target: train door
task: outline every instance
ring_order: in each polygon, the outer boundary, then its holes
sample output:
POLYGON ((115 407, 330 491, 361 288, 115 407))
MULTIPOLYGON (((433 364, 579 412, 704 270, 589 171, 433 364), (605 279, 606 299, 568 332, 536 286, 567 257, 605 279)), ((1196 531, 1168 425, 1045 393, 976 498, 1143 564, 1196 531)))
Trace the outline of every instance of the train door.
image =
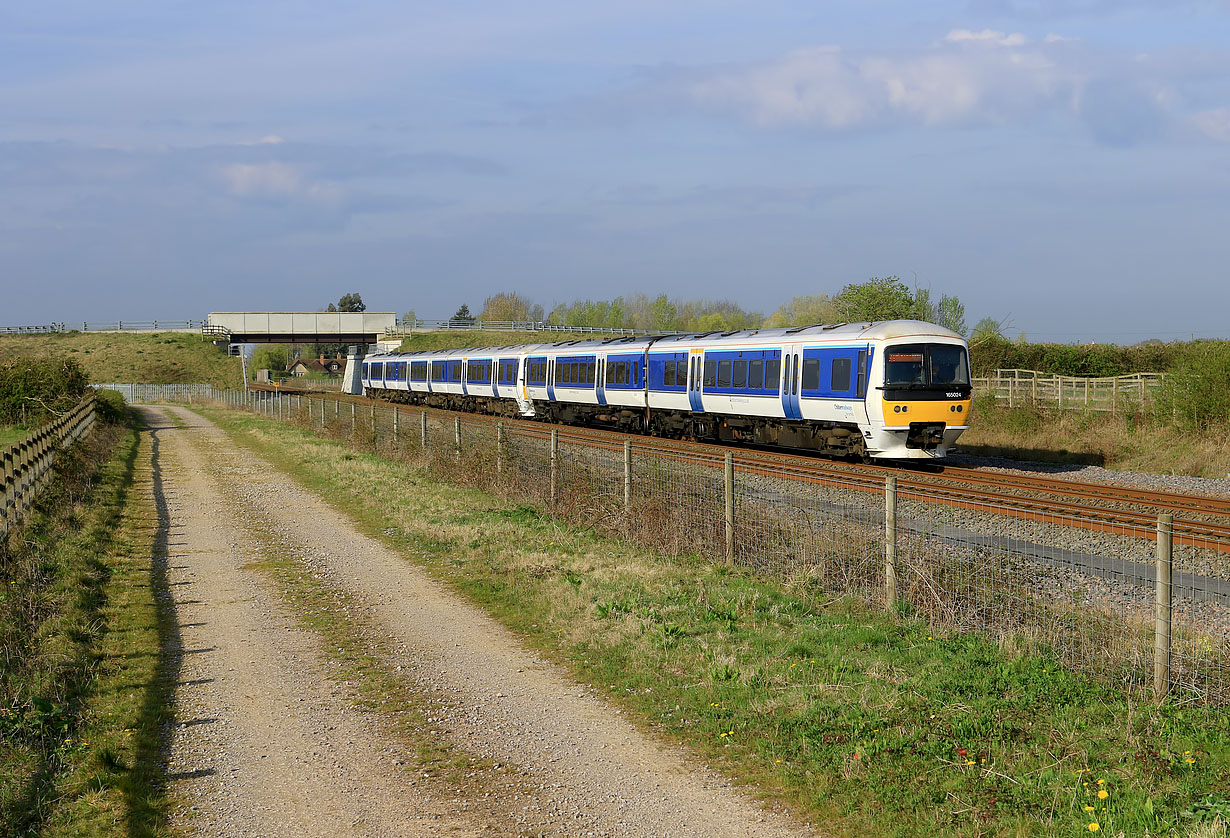
POLYGON ((702 390, 703 368, 703 350, 692 350, 690 354, 688 385, 689 401, 691 410, 698 413, 703 412, 702 390))
POLYGON ((552 402, 556 401, 554 384, 555 382, 555 360, 553 357, 548 359, 547 363, 546 380, 546 384, 548 396, 548 400, 552 402))
POLYGON ((781 396, 785 419, 802 419, 799 395, 799 382, 801 371, 801 354, 797 347, 783 347, 783 374, 781 396))
POLYGON ((595 380, 597 401, 599 405, 607 405, 605 394, 605 380, 606 358, 597 358, 596 363, 595 380))

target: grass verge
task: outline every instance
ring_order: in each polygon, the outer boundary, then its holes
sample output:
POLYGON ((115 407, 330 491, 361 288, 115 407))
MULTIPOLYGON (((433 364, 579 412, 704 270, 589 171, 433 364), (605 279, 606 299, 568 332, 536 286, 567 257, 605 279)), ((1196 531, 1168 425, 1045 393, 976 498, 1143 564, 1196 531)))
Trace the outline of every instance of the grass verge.
POLYGON ((1230 435, 1223 431, 1199 435, 1161 424, 1146 417, 1074 411, 1047 411, 1030 408, 1007 408, 981 398, 973 411, 971 428, 960 437, 959 446, 963 453, 979 456, 998 456, 1021 460, 1076 465, 1097 465, 1113 469, 1219 478, 1230 476, 1230 435))
POLYGON ((40 498, 35 513, 5 547, 0 566, 3 570, 3 679, 0 683, 0 834, 58 836, 165 835, 161 733, 169 691, 160 675, 164 664, 160 643, 169 615, 156 604, 150 564, 164 534, 154 505, 141 485, 152 469, 151 452, 134 429, 103 425, 82 445, 57 460, 57 477, 40 498))
POLYGON ((70 357, 79 361, 93 383, 118 383, 137 382, 150 384, 195 383, 211 384, 218 387, 239 386, 242 382, 240 359, 227 354, 199 334, 173 332, 99 333, 70 331, 61 333, 32 335, 0 335, 0 357, 70 357))
POLYGON ((1097 829, 1112 834, 1215 835, 1214 818, 1230 814, 1230 737, 1224 713, 1151 702, 1120 693, 1062 668, 1046 649, 1024 637, 1000 644, 981 634, 938 634, 919 622, 891 618, 844 598, 820 607, 793 585, 691 560, 666 561, 552 518, 542 511, 441 482, 410 463, 380 460, 301 430, 247 414, 209 410, 230 433, 355 519, 367 534, 384 540, 485 607, 519 635, 633 712, 644 726, 687 745, 728 773, 839 835, 1068 835, 1097 829))

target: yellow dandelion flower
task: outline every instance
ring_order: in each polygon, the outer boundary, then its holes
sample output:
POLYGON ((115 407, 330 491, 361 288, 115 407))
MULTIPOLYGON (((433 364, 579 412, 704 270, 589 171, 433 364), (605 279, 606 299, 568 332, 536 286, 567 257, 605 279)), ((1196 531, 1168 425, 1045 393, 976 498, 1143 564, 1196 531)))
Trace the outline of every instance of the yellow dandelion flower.
POLYGON ((1108 792, 1104 789, 1099 789, 1097 796, 1100 799, 1106 799, 1108 796, 1108 792))
POLYGON ((1194 764, 1195 760, 1189 757, 1185 759, 1185 763, 1188 764, 1194 764))
POLYGON ((1089 831, 1094 832, 1099 831, 1100 827, 1099 823, 1095 822, 1091 822, 1088 826, 1089 831))
POLYGON ((1094 811, 1094 807, 1089 805, 1085 805, 1084 808, 1085 812, 1090 812, 1094 811))
POLYGON ((1099 779, 1098 778, 1097 783, 1099 786, 1104 785, 1106 781, 1103 779, 1099 779))

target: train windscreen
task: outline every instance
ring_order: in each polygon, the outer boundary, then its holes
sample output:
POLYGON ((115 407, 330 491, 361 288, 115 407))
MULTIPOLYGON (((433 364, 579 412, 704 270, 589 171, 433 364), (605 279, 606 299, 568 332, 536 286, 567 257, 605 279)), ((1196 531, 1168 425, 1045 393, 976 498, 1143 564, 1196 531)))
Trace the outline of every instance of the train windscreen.
POLYGON ((965 348, 959 345, 937 344, 894 345, 885 352, 885 376, 884 385, 886 389, 955 389, 967 395, 970 384, 968 360, 965 348))

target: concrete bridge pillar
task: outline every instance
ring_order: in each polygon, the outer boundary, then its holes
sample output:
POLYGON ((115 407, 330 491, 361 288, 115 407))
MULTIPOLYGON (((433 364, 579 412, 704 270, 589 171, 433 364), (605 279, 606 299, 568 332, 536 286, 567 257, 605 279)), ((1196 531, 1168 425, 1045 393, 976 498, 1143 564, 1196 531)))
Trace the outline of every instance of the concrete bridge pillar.
POLYGON ((367 348, 364 344, 348 346, 347 360, 343 379, 342 392, 349 394, 363 394, 362 377, 362 362, 365 357, 367 348))

